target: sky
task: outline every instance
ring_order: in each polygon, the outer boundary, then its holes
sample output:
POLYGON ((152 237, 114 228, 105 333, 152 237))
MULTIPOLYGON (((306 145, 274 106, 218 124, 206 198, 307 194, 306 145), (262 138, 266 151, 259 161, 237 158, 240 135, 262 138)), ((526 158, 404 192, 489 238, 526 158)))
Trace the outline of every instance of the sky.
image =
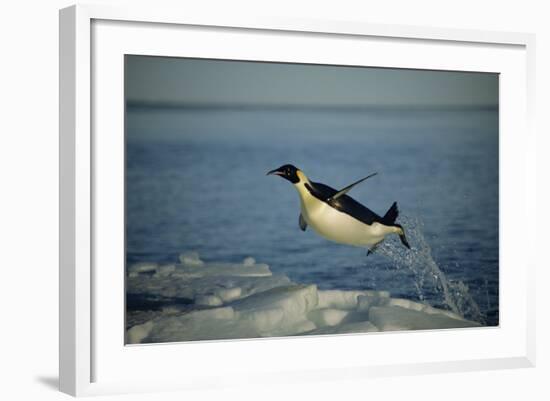
POLYGON ((493 107, 498 105, 498 74, 440 71, 373 68, 215 60, 141 56, 126 56, 125 83, 127 101, 135 103, 152 103, 208 106, 217 105, 290 106, 296 105, 311 106, 411 106, 415 107, 434 106, 488 106, 493 107))

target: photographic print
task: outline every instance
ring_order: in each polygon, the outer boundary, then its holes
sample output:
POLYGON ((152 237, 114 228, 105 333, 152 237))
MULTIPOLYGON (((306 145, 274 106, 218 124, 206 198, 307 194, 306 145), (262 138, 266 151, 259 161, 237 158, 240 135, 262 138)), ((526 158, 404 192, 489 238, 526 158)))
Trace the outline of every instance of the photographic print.
POLYGON ((125 55, 125 210, 126 344, 363 333, 408 330, 452 329, 499 326, 499 74, 466 72, 125 55))

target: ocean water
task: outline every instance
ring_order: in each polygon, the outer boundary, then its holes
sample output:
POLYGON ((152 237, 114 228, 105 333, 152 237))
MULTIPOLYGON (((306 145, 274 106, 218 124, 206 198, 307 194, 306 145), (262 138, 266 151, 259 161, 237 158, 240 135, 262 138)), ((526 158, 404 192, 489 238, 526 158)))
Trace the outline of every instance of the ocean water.
POLYGON ((126 116, 126 244, 127 265, 143 261, 175 262, 182 251, 198 251, 205 261, 239 262, 249 255, 298 283, 315 284, 321 289, 369 289, 390 291, 392 296, 416 300, 460 312, 467 317, 489 325, 497 325, 499 308, 498 187, 498 110, 490 109, 284 109, 232 109, 139 107, 130 106, 126 116), (290 162, 304 171, 312 181, 321 182, 339 189, 375 171, 378 175, 354 188, 349 195, 382 216, 395 200, 400 208, 399 220, 405 227, 413 250, 405 250, 396 238, 390 238, 378 252, 367 257, 364 249, 329 242, 309 229, 304 233, 298 228, 299 202, 297 193, 290 183, 265 172, 290 162))

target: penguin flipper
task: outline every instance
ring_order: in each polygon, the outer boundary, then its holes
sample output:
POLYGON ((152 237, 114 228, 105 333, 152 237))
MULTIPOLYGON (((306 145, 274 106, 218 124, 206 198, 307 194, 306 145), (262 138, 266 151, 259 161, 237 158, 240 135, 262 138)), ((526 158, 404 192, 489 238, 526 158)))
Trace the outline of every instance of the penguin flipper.
POLYGON ((337 199, 348 192, 355 186, 360 183, 378 174, 377 173, 377 172, 374 173, 369 175, 347 186, 339 191, 328 199, 328 201, 334 200, 337 199))
POLYGON ((307 225, 307 223, 303 217, 302 214, 300 214, 299 219, 299 226, 302 231, 306 231, 307 225))

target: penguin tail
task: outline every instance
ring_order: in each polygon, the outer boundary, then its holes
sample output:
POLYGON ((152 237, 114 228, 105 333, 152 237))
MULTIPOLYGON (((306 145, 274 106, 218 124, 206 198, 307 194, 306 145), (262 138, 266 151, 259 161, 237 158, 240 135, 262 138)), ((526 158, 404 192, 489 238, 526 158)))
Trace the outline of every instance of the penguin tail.
POLYGON ((383 220, 386 225, 394 225, 399 213, 398 209, 397 204, 398 203, 394 202, 383 217, 383 220))
POLYGON ((398 228, 399 229, 398 234, 400 239, 402 243, 406 248, 410 249, 410 246, 407 240, 404 229, 403 228, 400 224, 394 224, 393 226, 398 228))
POLYGON ((398 232, 397 232, 402 243, 406 248, 410 249, 410 246, 406 238, 405 232, 403 228, 400 224, 396 224, 395 222, 399 214, 399 212, 396 201, 394 202, 383 217, 383 220, 386 225, 396 227, 398 228, 398 232))

